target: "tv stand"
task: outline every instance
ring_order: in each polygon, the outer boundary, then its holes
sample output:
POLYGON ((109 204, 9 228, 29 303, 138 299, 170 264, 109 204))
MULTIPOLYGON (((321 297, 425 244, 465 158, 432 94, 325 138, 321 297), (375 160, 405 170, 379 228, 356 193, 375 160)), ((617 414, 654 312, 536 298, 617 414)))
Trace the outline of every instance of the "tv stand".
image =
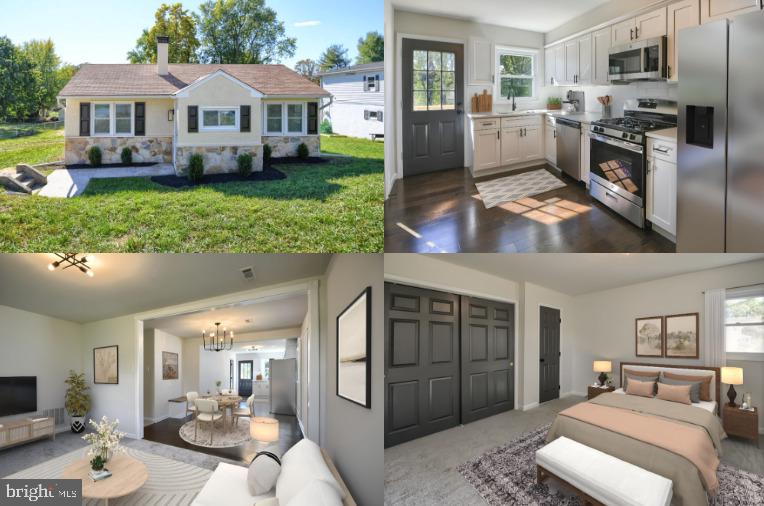
POLYGON ((52 417, 47 418, 14 420, 0 424, 0 449, 25 443, 47 437, 55 438, 55 423, 52 417))

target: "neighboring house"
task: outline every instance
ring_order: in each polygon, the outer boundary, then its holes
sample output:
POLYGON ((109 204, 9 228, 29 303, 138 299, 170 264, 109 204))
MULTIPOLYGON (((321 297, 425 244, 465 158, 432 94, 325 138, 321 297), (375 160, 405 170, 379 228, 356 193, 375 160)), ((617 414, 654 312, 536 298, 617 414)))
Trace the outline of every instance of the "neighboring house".
POLYGON ((274 157, 293 156, 300 142, 307 145, 312 156, 320 155, 320 141, 318 129, 318 103, 330 93, 282 65, 218 64, 168 64, 168 37, 158 37, 157 65, 115 64, 84 64, 61 92, 59 98, 65 107, 65 161, 66 165, 86 163, 89 148, 97 145, 103 150, 103 163, 119 163, 124 146, 132 149, 134 162, 172 162, 179 174, 186 170, 191 153, 201 153, 204 157, 206 173, 235 171, 237 155, 250 152, 254 159, 254 170, 262 170, 262 146, 269 143, 274 157))
POLYGON ((327 119, 331 122, 334 133, 357 137, 382 137, 384 133, 383 113, 384 109, 384 62, 374 62, 330 71, 319 74, 321 81, 321 86, 334 97, 329 106, 323 109, 322 120, 327 119))

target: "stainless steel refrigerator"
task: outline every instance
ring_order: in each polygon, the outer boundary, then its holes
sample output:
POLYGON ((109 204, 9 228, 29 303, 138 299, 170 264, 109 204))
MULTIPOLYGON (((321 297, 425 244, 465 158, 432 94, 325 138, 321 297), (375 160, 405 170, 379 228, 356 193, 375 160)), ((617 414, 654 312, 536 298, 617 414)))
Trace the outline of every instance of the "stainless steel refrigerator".
POLYGON ((679 97, 677 235, 677 252, 764 252, 764 77, 764 67, 761 63, 764 52, 764 12, 756 12, 683 30, 679 33, 679 97))
POLYGON ((270 359, 269 363, 270 371, 270 412, 275 414, 290 415, 295 415, 297 379, 297 360, 293 358, 291 359, 270 359))

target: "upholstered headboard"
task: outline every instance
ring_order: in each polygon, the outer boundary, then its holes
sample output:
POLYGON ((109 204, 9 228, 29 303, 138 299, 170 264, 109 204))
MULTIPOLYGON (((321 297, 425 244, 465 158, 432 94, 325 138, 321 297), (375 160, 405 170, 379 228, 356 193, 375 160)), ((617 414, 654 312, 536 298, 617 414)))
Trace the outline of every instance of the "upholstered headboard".
POLYGON ((651 364, 632 362, 620 362, 620 381, 621 387, 624 383, 624 370, 628 369, 640 371, 653 371, 657 372, 664 371, 690 375, 703 376, 710 376, 713 378, 711 382, 712 386, 710 393, 711 399, 719 404, 720 394, 720 368, 716 367, 697 366, 687 365, 651 364))

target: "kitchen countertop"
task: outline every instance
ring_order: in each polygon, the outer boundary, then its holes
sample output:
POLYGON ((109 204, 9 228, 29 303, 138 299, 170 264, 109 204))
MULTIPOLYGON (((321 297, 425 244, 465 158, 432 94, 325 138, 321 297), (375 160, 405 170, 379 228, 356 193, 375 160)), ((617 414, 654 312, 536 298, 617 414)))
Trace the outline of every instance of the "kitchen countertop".
POLYGON ((602 119, 603 115, 601 112, 572 112, 568 113, 562 112, 548 112, 547 114, 552 117, 557 118, 563 118, 585 124, 589 124, 595 121, 602 119))
POLYGON ((525 110, 510 112, 489 112, 467 113, 468 118, 473 119, 481 119, 501 117, 519 117, 533 115, 539 115, 548 113, 548 110, 544 109, 539 109, 537 110, 525 110))
POLYGON ((675 127, 666 129, 651 131, 646 134, 646 136, 657 139, 672 142, 677 142, 677 134, 678 128, 675 127))
POLYGON ((536 109, 534 110, 529 110, 510 112, 491 112, 467 113, 467 117, 473 120, 477 120, 491 118, 520 117, 534 115, 547 115, 556 118, 564 118, 584 124, 588 124, 600 120, 603 116, 601 112, 565 112, 558 110, 536 109))

